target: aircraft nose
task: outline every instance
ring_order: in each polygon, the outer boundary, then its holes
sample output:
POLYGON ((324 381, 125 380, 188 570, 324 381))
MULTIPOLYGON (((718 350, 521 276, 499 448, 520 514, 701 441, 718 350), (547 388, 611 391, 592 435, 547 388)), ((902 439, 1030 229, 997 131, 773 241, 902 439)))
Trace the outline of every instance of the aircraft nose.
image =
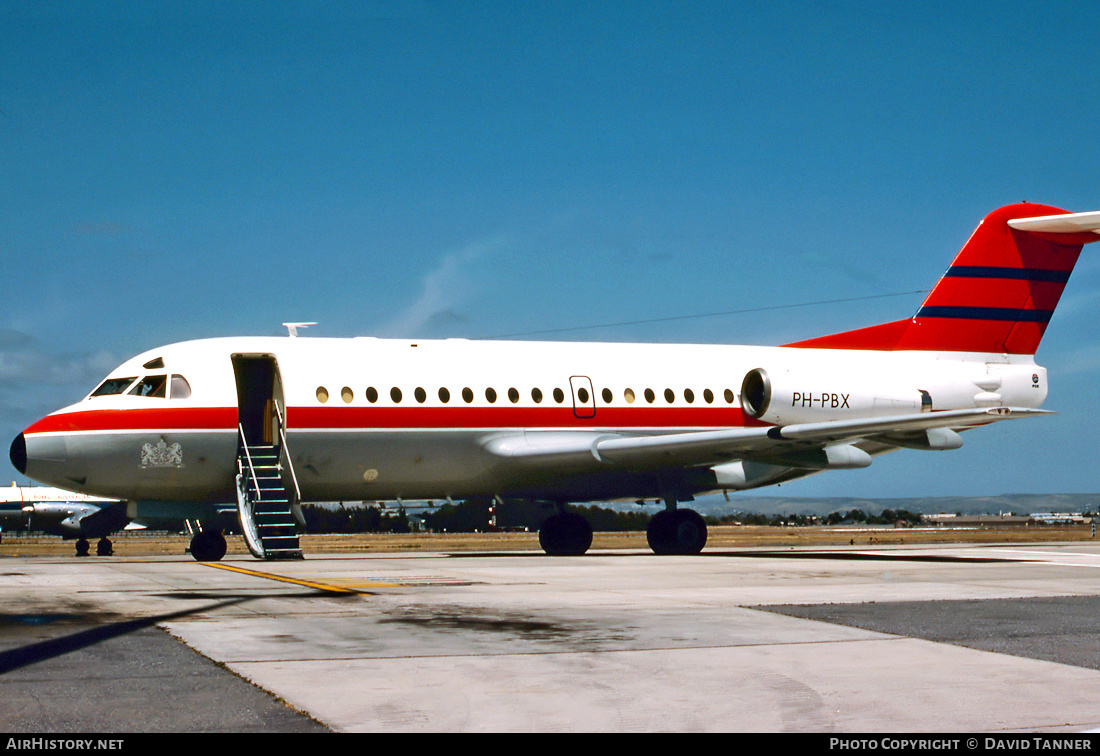
POLYGON ((27 464, 27 453, 25 435, 21 432, 12 442, 10 450, 10 458, 13 465, 21 474, 26 474, 27 464))

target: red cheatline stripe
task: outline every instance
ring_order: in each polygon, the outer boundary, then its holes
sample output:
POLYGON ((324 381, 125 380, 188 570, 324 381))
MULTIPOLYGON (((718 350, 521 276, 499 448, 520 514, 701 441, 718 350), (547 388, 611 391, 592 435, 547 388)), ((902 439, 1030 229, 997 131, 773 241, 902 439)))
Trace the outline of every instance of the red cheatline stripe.
POLYGON ((203 407, 199 408, 154 408, 127 410, 92 410, 49 415, 36 422, 26 430, 26 434, 53 432, 120 430, 193 430, 234 429, 238 423, 236 407, 222 408, 203 407))
MULTIPOLYGON (((745 417, 740 407, 717 403, 712 405, 669 407, 646 405, 631 407, 597 407, 595 416, 577 419, 570 405, 546 407, 422 407, 290 407, 287 418, 289 430, 418 429, 446 428, 470 430, 525 427, 554 428, 618 427, 720 428, 762 424, 752 418, 745 417)), ((25 433, 131 430, 169 431, 177 430, 231 430, 237 427, 237 408, 216 408, 99 410, 50 415, 29 427, 25 433)))
POLYGON ((289 429, 400 428, 468 428, 472 429, 506 427, 570 428, 581 427, 725 427, 746 425, 746 419, 740 407, 719 404, 687 407, 662 407, 656 404, 631 407, 598 406, 593 417, 578 418, 570 405, 547 407, 338 407, 290 408, 288 415, 289 429))

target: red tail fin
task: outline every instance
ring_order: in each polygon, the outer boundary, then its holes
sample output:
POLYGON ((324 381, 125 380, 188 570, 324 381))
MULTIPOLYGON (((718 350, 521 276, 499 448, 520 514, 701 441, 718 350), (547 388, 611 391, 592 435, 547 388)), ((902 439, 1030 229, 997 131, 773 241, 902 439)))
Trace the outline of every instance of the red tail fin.
POLYGON ((913 318, 793 343, 786 346, 806 348, 953 351, 1021 354, 1035 353, 1084 243, 1100 240, 1100 213, 1069 214, 1064 210, 1036 204, 1015 204, 995 210, 982 221, 913 318))

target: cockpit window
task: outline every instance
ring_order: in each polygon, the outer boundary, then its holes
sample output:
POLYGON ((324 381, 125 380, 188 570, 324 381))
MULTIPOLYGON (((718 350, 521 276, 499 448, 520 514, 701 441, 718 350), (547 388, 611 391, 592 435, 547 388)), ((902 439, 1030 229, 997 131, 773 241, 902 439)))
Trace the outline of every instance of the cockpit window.
POLYGON ((122 394, 136 379, 136 376, 122 378, 110 378, 106 380, 97 388, 92 392, 91 396, 93 397, 122 394))
POLYGON ((182 375, 172 375, 171 380, 171 399, 184 399, 190 397, 191 393, 191 388, 187 380, 182 375))
POLYGON ((143 378, 128 392, 131 395, 160 398, 166 398, 167 394, 167 375, 151 375, 143 378))

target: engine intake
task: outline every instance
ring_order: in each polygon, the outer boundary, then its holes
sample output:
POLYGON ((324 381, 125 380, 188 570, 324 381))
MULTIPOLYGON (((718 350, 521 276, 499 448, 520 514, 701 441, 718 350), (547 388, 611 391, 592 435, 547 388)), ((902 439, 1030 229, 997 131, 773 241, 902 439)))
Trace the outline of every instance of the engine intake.
POLYGON ((770 379, 767 372, 762 368, 756 368, 747 373, 742 383, 741 392, 741 405, 744 412, 753 417, 759 419, 765 414, 770 404, 772 392, 770 379))
POLYGON ((746 416, 778 425, 926 412, 932 410, 932 397, 928 392, 915 387, 903 378, 879 373, 866 373, 856 370, 830 371, 801 366, 769 371, 761 367, 750 370, 744 376, 741 387, 740 404, 746 416))

